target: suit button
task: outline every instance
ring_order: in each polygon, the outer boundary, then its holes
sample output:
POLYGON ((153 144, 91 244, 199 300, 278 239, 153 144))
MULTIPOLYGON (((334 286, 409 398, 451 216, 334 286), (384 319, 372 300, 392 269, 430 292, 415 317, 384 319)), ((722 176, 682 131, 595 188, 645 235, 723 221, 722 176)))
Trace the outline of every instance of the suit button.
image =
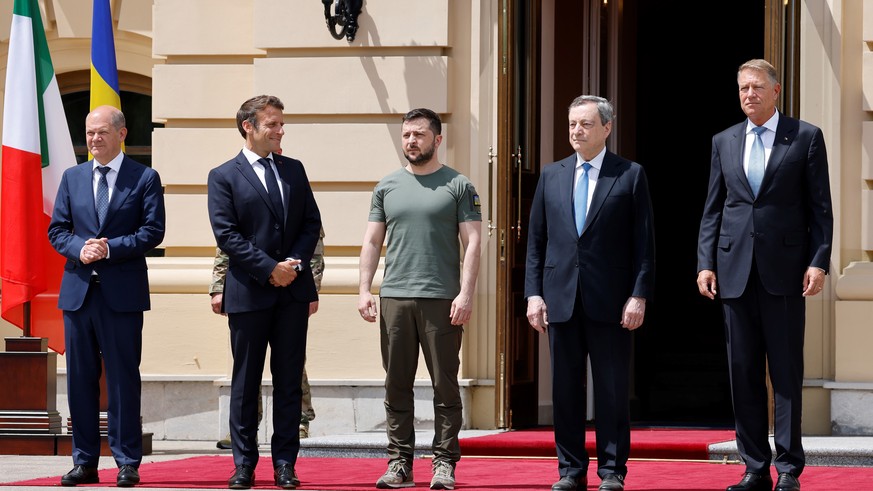
POLYGON ((279 229, 279 225, 278 224, 274 224, 274 230, 278 230, 279 229))
POLYGON ((756 236, 757 235, 753 232, 750 232, 749 236, 751 237, 749 238, 755 238, 756 236))
POLYGON ((281 250, 277 250, 279 249, 275 250, 274 254, 277 256, 281 255, 281 250))

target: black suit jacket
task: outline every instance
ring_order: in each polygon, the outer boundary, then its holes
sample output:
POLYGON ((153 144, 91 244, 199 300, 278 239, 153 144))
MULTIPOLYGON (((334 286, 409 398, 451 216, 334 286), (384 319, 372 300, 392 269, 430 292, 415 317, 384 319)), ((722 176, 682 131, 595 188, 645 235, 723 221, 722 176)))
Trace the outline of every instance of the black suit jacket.
POLYGON ((654 291, 654 239, 653 216, 646 175, 640 165, 607 151, 604 158, 581 236, 577 235, 573 209, 573 194, 576 154, 544 167, 533 200, 530 217, 525 284, 525 298, 535 295, 543 297, 547 306, 550 322, 566 322, 572 315, 578 282, 582 285, 582 301, 588 316, 600 322, 620 323, 624 304, 630 296, 639 296, 651 301, 654 291))
POLYGON ((754 257, 761 282, 770 294, 784 296, 801 296, 803 276, 809 265, 828 271, 832 244, 833 219, 825 143, 821 130, 811 124, 780 114, 773 147, 757 198, 753 194, 743 167, 743 155, 746 121, 713 136, 709 188, 699 232, 698 249, 698 270, 716 270, 719 294, 724 298, 738 298, 745 289, 754 257))
MULTIPOLYGON (((269 284, 269 277, 278 262, 290 257, 300 259, 305 266, 309 264, 318 240, 321 227, 320 214, 302 163, 289 157, 273 154, 285 200, 286 216, 283 227, 282 218, 273 211, 265 188, 241 151, 235 158, 210 171, 208 178, 208 207, 211 223, 218 247, 228 254, 229 262, 223 298, 223 308, 228 313, 238 313, 270 308, 279 299, 280 290, 269 284)), ((296 301, 309 303, 318 299, 311 270, 307 266, 287 288, 296 301)))

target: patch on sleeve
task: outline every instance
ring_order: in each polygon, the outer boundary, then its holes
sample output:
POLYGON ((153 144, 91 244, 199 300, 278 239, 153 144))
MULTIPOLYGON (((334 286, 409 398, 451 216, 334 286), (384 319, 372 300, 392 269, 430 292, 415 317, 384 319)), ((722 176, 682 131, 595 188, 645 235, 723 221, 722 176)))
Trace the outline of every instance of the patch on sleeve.
POLYGON ((466 193, 469 197, 470 201, 470 209, 481 215, 481 202, 479 194, 471 182, 466 185, 466 193))

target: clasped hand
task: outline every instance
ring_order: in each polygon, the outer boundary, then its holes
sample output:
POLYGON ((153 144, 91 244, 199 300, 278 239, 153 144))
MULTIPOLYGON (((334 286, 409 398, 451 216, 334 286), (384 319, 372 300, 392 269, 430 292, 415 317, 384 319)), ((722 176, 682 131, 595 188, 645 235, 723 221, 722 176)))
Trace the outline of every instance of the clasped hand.
POLYGON ((89 264, 107 257, 108 253, 108 238, 91 238, 86 240, 84 247, 81 249, 79 259, 84 264, 89 264))
POLYGON ((301 261, 297 259, 281 261, 279 261, 269 277, 270 284, 277 287, 284 287, 290 285, 296 278, 298 274, 294 267, 296 265, 300 263, 301 261))

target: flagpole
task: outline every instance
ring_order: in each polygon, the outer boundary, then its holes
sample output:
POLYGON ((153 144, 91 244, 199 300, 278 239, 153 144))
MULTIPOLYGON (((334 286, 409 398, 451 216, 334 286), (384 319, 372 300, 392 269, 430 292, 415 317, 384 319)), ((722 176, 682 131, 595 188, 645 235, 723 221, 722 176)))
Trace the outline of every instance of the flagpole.
POLYGON ((23 332, 22 337, 31 337, 31 301, 26 301, 23 305, 23 332))

